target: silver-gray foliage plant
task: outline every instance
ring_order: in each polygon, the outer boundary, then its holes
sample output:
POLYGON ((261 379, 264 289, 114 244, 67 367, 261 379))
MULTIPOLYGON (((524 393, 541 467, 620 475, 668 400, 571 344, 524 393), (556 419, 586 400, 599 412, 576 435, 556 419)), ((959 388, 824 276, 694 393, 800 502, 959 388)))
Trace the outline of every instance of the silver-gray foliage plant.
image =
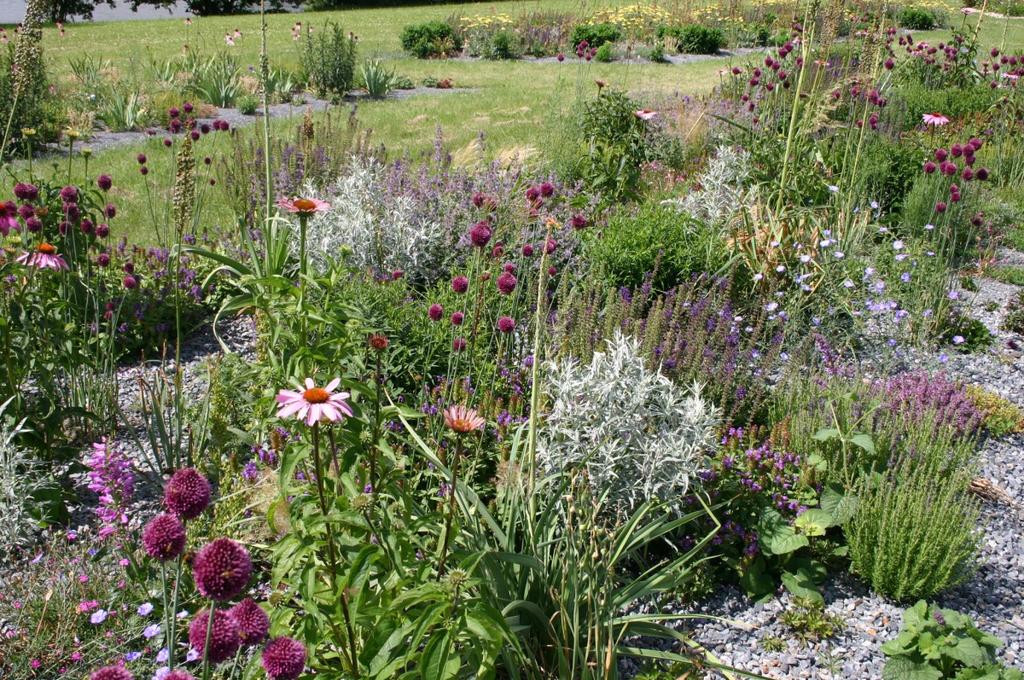
POLYGON ((699 189, 693 191, 681 199, 666 201, 695 218, 710 224, 719 224, 725 221, 737 210, 747 203, 750 191, 749 184, 751 158, 749 152, 740 147, 728 145, 720 145, 706 167, 698 178, 699 189))
POLYGON ((385 275, 399 270, 414 280, 430 279, 436 266, 438 252, 443 249, 447 236, 442 225, 418 215, 411 197, 385 195, 386 190, 382 166, 372 160, 354 158, 347 172, 321 198, 331 203, 331 210, 317 214, 309 223, 307 231, 307 251, 310 262, 316 271, 324 273, 345 255, 351 265, 385 275))
POLYGON ((677 510, 705 453, 715 445, 720 410, 701 397, 701 386, 696 383, 689 388, 677 386, 659 371, 648 369, 640 352, 640 342, 617 331, 604 352, 595 353, 589 365, 570 359, 547 363, 545 390, 553 402, 539 436, 538 461, 547 472, 574 467, 585 467, 595 496, 607 494, 606 503, 620 513, 628 513, 648 500, 662 500, 677 510))
POLYGON ((3 417, 6 407, 10 401, 0 405, 0 516, 3 520, 0 524, 0 556, 13 554, 16 550, 26 547, 31 543, 37 524, 29 512, 27 500, 42 487, 44 477, 29 450, 19 446, 15 439, 22 430, 23 423, 10 427, 3 417))

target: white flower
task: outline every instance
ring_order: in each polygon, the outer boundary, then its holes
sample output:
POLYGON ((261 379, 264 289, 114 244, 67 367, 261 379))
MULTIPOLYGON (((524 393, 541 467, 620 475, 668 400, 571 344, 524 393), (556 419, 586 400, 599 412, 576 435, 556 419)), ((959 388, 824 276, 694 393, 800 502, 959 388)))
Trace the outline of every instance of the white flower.
POLYGON ((904 246, 904 242, 901 240, 896 240, 893 244, 893 248, 896 250, 901 250, 904 246))

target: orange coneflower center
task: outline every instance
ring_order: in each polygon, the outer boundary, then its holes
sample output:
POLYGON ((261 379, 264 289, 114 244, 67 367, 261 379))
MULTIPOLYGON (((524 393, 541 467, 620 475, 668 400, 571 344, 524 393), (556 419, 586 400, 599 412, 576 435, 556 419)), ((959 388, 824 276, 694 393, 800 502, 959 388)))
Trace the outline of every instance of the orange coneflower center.
POLYGON ((41 242, 37 247, 37 252, 48 255, 54 255, 57 251, 56 247, 51 244, 46 242, 41 242))
POLYGON ((301 198, 294 201, 293 204, 296 209, 301 212, 315 212, 317 205, 313 200, 301 198))
POLYGON ((324 388, 314 387, 303 392, 303 399, 308 402, 314 404, 326 403, 330 399, 330 395, 324 388))

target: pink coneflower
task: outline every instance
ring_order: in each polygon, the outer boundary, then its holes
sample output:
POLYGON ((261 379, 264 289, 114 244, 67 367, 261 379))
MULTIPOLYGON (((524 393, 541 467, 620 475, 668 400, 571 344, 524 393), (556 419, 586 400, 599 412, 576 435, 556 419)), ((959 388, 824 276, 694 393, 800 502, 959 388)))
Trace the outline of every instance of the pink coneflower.
POLYGON ((345 416, 352 417, 353 412, 346 399, 351 395, 347 392, 333 393, 340 383, 340 379, 336 378, 323 387, 317 387, 311 378, 306 378, 305 383, 305 390, 301 392, 288 390, 280 390, 276 398, 279 405, 277 415, 282 418, 293 416, 311 426, 323 419, 335 422, 345 416))
POLYGON ((316 213, 329 211, 331 207, 329 203, 315 198, 295 198, 291 199, 281 198, 276 202, 276 206, 290 213, 308 217, 316 213))
POLYGON ((643 109, 635 111, 635 115, 640 119, 644 121, 650 121, 658 117, 658 112, 651 110, 646 109, 643 109))
POLYGON ((65 260, 57 252, 56 247, 47 242, 42 242, 37 245, 35 252, 24 252, 16 258, 16 262, 39 269, 67 270, 68 266, 65 260))
POLYGON ((305 667, 306 657, 306 651, 304 645, 299 641, 286 637, 279 637, 268 643, 262 653, 261 662, 269 678, 273 680, 296 680, 302 673, 305 667))
POLYGON ((950 121, 947 117, 940 113, 925 113, 922 117, 923 123, 928 126, 939 127, 943 126, 949 123, 950 121))
POLYGON ((478 413, 475 409, 469 408, 463 405, 456 405, 445 409, 443 413, 446 427, 455 432, 460 434, 464 434, 480 429, 484 426, 485 421, 478 413))

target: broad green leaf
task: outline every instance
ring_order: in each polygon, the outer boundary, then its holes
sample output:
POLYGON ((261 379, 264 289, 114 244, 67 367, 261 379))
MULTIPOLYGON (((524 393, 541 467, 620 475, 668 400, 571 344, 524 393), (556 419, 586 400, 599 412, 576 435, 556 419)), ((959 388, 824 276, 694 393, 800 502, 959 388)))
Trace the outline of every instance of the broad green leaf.
POLYGON ((830 513, 822 509, 809 509, 796 518, 794 523, 796 528, 804 534, 808 536, 820 536, 824 535, 827 529, 833 525, 833 519, 830 513))
POLYGON ((854 445, 860 448, 871 455, 876 455, 876 449, 873 441, 870 435, 865 433, 859 433, 850 438, 850 442, 854 445))
POLYGON ((826 511, 831 515, 834 525, 843 525, 852 519, 856 512, 860 500, 855 496, 849 495, 844 493, 840 490, 833 486, 829 486, 822 493, 820 501, 821 509, 826 511))
POLYGON ((448 630, 434 636, 428 641, 421 657, 420 668, 422 680, 445 680, 455 677, 460 667, 460 661, 458 657, 453 655, 452 642, 448 630))
POLYGON ((818 604, 824 604, 824 599, 816 584, 806 571, 801 569, 796 572, 786 572, 782 574, 781 580, 787 590, 795 596, 811 601, 818 604))
POLYGON ((887 661, 882 674, 883 680, 943 680, 942 672, 925 663, 915 662, 905 657, 894 657, 887 661))

